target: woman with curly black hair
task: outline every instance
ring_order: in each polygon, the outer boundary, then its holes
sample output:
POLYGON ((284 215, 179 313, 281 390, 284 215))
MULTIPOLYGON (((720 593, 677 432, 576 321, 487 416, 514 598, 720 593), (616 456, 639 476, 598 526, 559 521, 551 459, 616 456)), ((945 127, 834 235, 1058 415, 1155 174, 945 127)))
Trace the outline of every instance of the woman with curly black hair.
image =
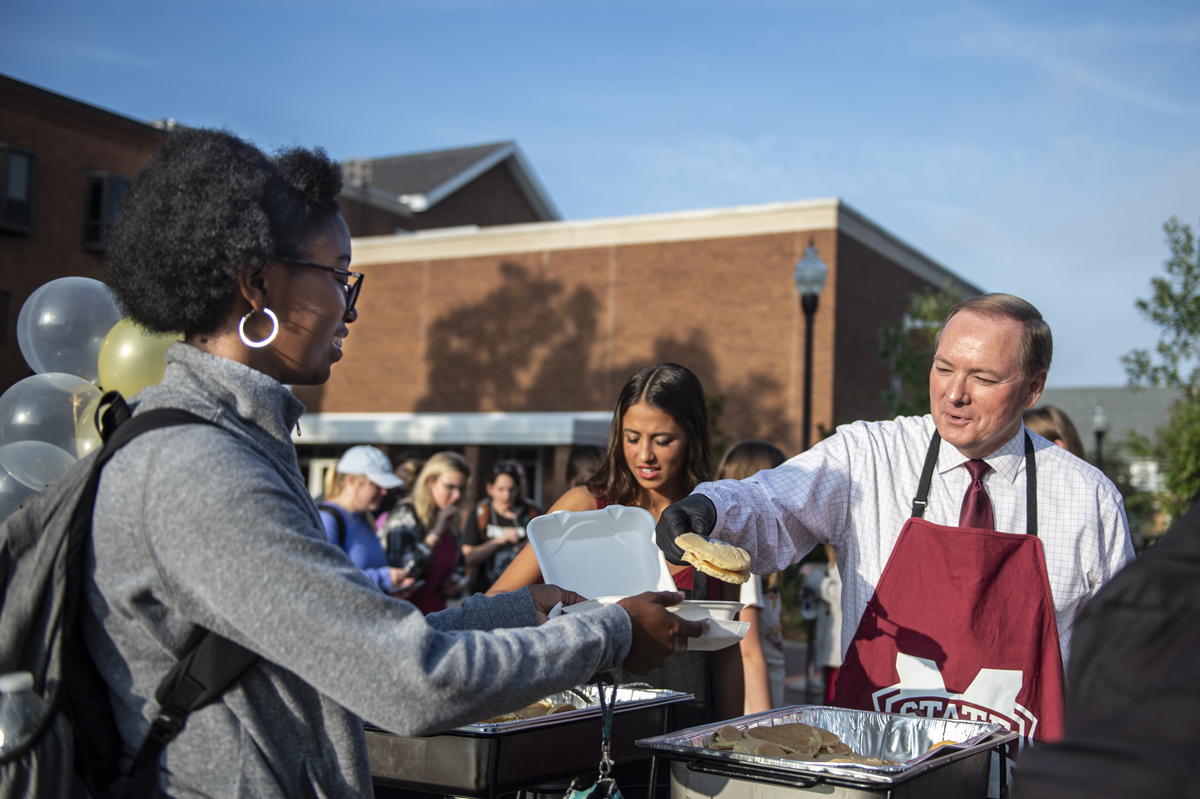
POLYGON ((128 192, 111 243, 108 280, 129 317, 153 331, 182 331, 186 340, 170 347, 164 380, 138 394, 135 414, 154 408, 182 408, 213 422, 151 431, 121 449, 103 471, 85 566, 84 638, 109 692, 127 768, 157 713, 155 687, 206 628, 241 645, 260 657, 219 700, 193 713, 158 761, 160 790, 172 796, 369 796, 372 789, 361 718, 405 735, 423 735, 513 710, 621 663, 637 673, 656 665, 701 629, 664 610, 678 595, 649 593, 597 613, 568 615, 536 627, 556 601, 577 602, 577 595, 551 587, 495 600, 471 598, 460 608, 425 617, 410 604, 382 593, 326 535, 296 460, 291 433, 304 409, 285 385, 326 382, 353 322, 362 276, 350 270, 350 237, 337 205, 341 171, 319 150, 290 149, 274 159, 226 132, 191 130, 172 134, 128 192))

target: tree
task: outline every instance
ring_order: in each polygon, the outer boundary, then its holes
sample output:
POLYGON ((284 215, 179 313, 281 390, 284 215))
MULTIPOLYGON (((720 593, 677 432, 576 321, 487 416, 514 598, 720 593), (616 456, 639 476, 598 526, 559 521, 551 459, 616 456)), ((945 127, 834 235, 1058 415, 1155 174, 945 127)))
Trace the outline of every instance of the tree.
POLYGON ((899 325, 884 325, 880 327, 878 356, 891 368, 891 387, 882 393, 881 397, 889 416, 923 415, 929 412, 929 375, 937 334, 948 310, 962 298, 948 286, 938 291, 928 287, 912 294, 908 311, 899 325))
POLYGON ((1157 449, 1167 492, 1164 508, 1175 517, 1184 512, 1200 491, 1200 261, 1192 228, 1173 217, 1163 225, 1171 256, 1165 263, 1166 274, 1152 279, 1152 297, 1135 301, 1137 309, 1160 328, 1155 357, 1146 349, 1133 350, 1121 358, 1132 386, 1165 386, 1182 389, 1181 397, 1170 409, 1167 426, 1159 430, 1157 449))

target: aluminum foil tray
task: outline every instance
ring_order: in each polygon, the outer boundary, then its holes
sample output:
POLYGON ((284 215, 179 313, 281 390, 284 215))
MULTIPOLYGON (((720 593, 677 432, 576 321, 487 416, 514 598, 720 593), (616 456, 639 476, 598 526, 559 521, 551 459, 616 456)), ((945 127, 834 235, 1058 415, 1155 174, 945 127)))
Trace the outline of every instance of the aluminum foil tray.
MULTIPOLYGON (((466 734, 493 735, 557 725, 571 719, 599 716, 601 712, 596 685, 582 685, 544 698, 550 702, 575 704, 578 709, 552 715, 507 722, 492 723, 482 722, 455 728, 453 733, 466 734)), ((678 692, 636 687, 617 688, 617 702, 613 712, 624 712, 638 708, 683 701, 694 698, 692 694, 682 694, 678 692)), ((606 702, 611 695, 611 687, 605 687, 606 702)))
POLYGON ((933 719, 823 706, 793 706, 640 740, 636 743, 673 760, 714 762, 746 779, 769 778, 762 781, 779 782, 780 775, 823 776, 829 781, 844 784, 894 784, 955 761, 987 751, 1018 736, 996 724, 948 719, 933 719), (897 762, 891 766, 787 760, 705 748, 705 744, 722 726, 731 725, 743 729, 791 722, 800 722, 829 729, 858 754, 897 762), (933 744, 946 740, 957 742, 929 751, 933 744))
MULTIPOLYGON (((579 710, 514 722, 465 725, 434 736, 404 738, 366 724, 366 740, 373 782, 380 785, 466 797, 492 797, 595 771, 599 764, 602 719, 595 686, 584 686, 546 698, 584 704, 579 710)), ((618 689, 612 729, 612 757, 619 763, 649 759, 653 753, 635 745, 634 741, 669 730, 671 705, 694 698, 689 693, 624 686, 618 689)))

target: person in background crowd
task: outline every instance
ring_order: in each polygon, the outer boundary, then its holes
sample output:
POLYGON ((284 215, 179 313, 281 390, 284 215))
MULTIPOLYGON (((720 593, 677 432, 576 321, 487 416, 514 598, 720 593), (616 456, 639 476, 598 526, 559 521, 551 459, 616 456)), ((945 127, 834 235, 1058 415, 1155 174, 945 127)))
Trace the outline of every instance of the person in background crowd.
POLYGON ((816 610, 813 662, 820 665, 823 671, 824 687, 823 703, 828 705, 833 704, 836 677, 842 661, 841 632, 842 613, 841 608, 841 579, 836 560, 836 553, 830 545, 823 545, 828 560, 824 567, 811 563, 803 564, 799 569, 804 581, 803 587, 820 600, 816 610))
POLYGON ((457 532, 460 512, 459 504, 466 490, 471 468, 458 452, 438 452, 428 460, 417 477, 411 495, 398 503, 389 516, 385 532, 389 563, 404 568, 419 582, 409 600, 426 614, 445 610, 447 598, 460 596, 466 588, 466 576, 457 532), (417 553, 415 562, 419 567, 419 574, 408 564, 410 553, 417 553))
MULTIPOLYGON (((1027 718, 1025 740, 1055 740, 1061 733, 1065 687, 1062 680, 1075 619, 1082 608, 1134 555, 1121 495, 1101 471, 1042 438, 1025 433, 1021 415, 1042 395, 1052 356, 1052 333, 1036 308, 1011 294, 987 294, 954 304, 938 334, 930 376, 930 415, 847 425, 782 466, 744 480, 707 484, 661 515, 656 540, 670 562, 682 561, 675 538, 685 532, 715 536, 750 552, 754 572, 775 571, 797 561, 819 543, 834 546, 843 582, 843 661, 835 687, 834 704, 850 708, 889 711, 927 706, 963 716, 966 701, 1000 719, 1027 718)), ((989 793, 999 793, 1000 771, 994 767, 989 793)), ((1016 762, 1017 745, 1008 747, 1008 768, 1016 762)))
POLYGON ((623 663, 637 673, 660 663, 704 629, 662 607, 678 601, 678 593, 643 594, 588 614, 545 620, 553 605, 581 601, 574 593, 546 585, 496 598, 472 597, 460 608, 424 618, 410 603, 384 594, 329 540, 298 464, 291 433, 305 409, 288 386, 324 384, 342 355, 364 275, 350 271, 351 237, 338 209, 341 170, 322 150, 289 149, 273 158, 230 133, 185 128, 167 137, 124 195, 106 262, 106 280, 125 314, 144 329, 185 335, 167 351, 163 381, 138 393, 134 416, 159 408, 184 409, 212 422, 149 431, 116 453, 101 477, 84 559, 79 628, 114 713, 125 774, 159 714, 155 689, 206 629, 260 656, 228 691, 193 714, 157 760, 158 790, 169 796, 242 797, 371 796, 372 784, 363 720, 405 736, 427 735, 520 708, 623 663))
MULTIPOLYGON (((739 620, 750 623, 750 630, 740 644, 745 686, 745 712, 750 713, 762 712, 784 704, 784 683, 786 671, 782 630, 782 603, 778 572, 764 576, 756 575, 742 586, 740 601, 747 606, 739 613, 739 620)), ((766 469, 774 468, 787 460, 785 454, 774 445, 761 441, 741 441, 728 450, 717 468, 716 480, 743 479, 766 469)))
POLYGON ((594 445, 573 445, 569 453, 565 476, 568 489, 586 484, 592 477, 603 462, 605 455, 604 448, 594 445))
POLYGON ((525 497, 525 477, 523 467, 515 461, 507 460, 496 463, 486 487, 488 497, 478 503, 473 514, 463 522, 462 547, 465 563, 471 574, 471 590, 476 593, 486 592, 526 544, 525 528, 531 519, 541 514, 540 509, 525 497))
POLYGON ((393 489, 388 490, 375 515, 375 531, 382 545, 386 546, 385 531, 388 517, 397 504, 411 494, 412 488, 417 476, 425 463, 425 459, 416 456, 409 452, 401 453, 400 459, 393 470, 393 474, 400 480, 400 485, 393 489))
POLYGON ((402 484, 397 494, 399 500, 411 495, 417 477, 426 462, 424 458, 411 454, 406 453, 401 455, 393 473, 401 480, 402 484))
MULTIPOLYGON (((665 507, 684 496, 712 473, 707 409, 702 386, 696 376, 683 366, 666 363, 643 368, 629 378, 617 399, 605 461, 589 482, 566 492, 549 510, 590 511, 613 505, 644 507, 657 519, 665 507)), ((652 686, 691 693, 697 698, 678 707, 681 728, 742 716, 744 696, 740 651, 736 646, 713 652, 689 652, 642 678, 652 686)), ((740 587, 713 579, 689 566, 671 566, 676 585, 688 599, 739 600, 740 587)), ((542 574, 532 547, 524 548, 488 593, 494 595, 542 582, 542 574)))
POLYGON ((1079 458, 1085 459, 1085 452, 1082 442, 1075 426, 1065 412, 1055 406, 1043 405, 1024 412, 1023 417, 1026 427, 1079 458))
POLYGON ((373 530, 368 515, 377 509, 387 490, 398 487, 401 481, 392 473, 390 463, 382 451, 370 446, 355 446, 346 451, 333 469, 326 473, 325 502, 320 505, 320 515, 328 540, 340 547, 376 586, 386 593, 400 595, 414 583, 404 570, 388 565, 385 552, 373 530))

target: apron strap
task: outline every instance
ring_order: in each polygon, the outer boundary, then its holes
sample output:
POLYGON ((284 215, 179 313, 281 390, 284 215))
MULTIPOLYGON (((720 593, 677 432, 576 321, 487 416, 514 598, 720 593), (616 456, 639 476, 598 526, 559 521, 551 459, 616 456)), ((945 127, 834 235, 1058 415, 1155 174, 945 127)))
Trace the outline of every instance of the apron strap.
POLYGON ((916 496, 913 501, 912 518, 923 518, 927 505, 927 501, 933 473, 938 457, 941 441, 940 432, 934 431, 925 459, 916 496))
MULTIPOLYGON (((923 518, 926 507, 934 469, 938 458, 941 440, 940 434, 935 430, 930 443, 923 466, 916 495, 912 501, 912 518, 923 518)), ((1037 538, 1037 523, 1036 464, 1033 441, 1026 430, 1024 434, 1027 483, 1027 534, 1037 538)))
POLYGON ((1034 453, 1034 445, 1026 429, 1024 433, 1025 443, 1025 453, 1027 484, 1027 533, 1035 538, 1038 534, 1037 520, 1036 463, 1034 453))

